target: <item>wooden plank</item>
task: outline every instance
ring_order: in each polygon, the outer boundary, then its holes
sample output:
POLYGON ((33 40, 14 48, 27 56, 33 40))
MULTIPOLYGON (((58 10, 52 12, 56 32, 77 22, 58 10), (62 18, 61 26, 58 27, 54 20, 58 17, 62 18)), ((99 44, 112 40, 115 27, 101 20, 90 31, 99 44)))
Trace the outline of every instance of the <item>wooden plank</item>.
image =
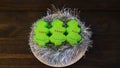
POLYGON ((26 11, 33 10, 44 10, 49 7, 49 4, 47 0, 30 0, 32 1, 26 0, 19 0, 21 1, 17 0, 11 0, 13 1, 9 0, 1 0, 0 5, 0 10, 2 11, 6 10, 7 11, 12 11, 10 10, 15 11, 28 10, 26 11))
POLYGON ((112 12, 108 11, 110 12, 104 11, 81 11, 80 15, 80 19, 84 22, 86 22, 86 25, 89 26, 90 25, 92 29, 92 30, 94 33, 95 34, 99 35, 100 34, 104 34, 102 35, 109 34, 119 34, 120 30, 119 29, 119 22, 120 12, 118 11, 112 12))
POLYGON ((25 25, 32 23, 43 16, 44 15, 46 15, 46 12, 34 11, 36 12, 28 11, 16 11, 18 12, 14 11, 0 11, 0 22, 1 20, 0 24, 4 24, 2 25, 6 24, 17 25, 17 24, 21 25, 25 24, 23 25, 27 24, 25 25))
POLYGON ((6 68, 11 67, 11 68, 15 67, 13 68, 20 67, 22 68, 25 67, 27 68, 28 67, 33 67, 40 66, 38 67, 42 66, 40 67, 45 67, 44 64, 40 63, 36 58, 26 58, 28 59, 25 58, 23 59, 0 59, 0 67, 2 68, 4 68, 8 67, 6 68))
POLYGON ((30 58, 34 58, 34 56, 29 54, 0 54, 0 59, 24 59, 27 58, 25 59, 30 58))
POLYGON ((27 54, 31 53, 30 47, 29 47, 28 43, 28 39, 26 38, 1 38, 0 43, 0 53, 3 54, 20 54, 18 53, 23 54, 27 54))
POLYGON ((17 0, 11 0, 13 1, 9 0, 1 0, 0 5, 0 10, 2 11, 6 10, 4 11, 24 11, 22 10, 29 11, 42 11, 47 9, 45 8, 50 8, 51 6, 51 4, 55 4, 55 6, 59 7, 63 7, 65 5, 67 7, 74 8, 78 8, 84 10, 113 10, 111 11, 116 10, 120 10, 119 0, 108 0, 110 1, 106 0, 93 0, 87 1, 89 0, 85 1, 87 0, 77 0, 79 1, 71 0, 65 0, 67 1, 63 0, 57 0, 59 1, 54 0, 52 1, 44 0, 30 0, 32 1, 26 0, 19 0, 21 1, 17 0))
POLYGON ((44 15, 42 14, 44 13, 38 12, 0 12, 0 17, 1 15, 0 19, 1 23, 0 21, 0 37, 12 37, 16 36, 16 33, 21 34, 28 34, 30 30, 29 30, 33 22, 37 20, 44 15), (27 29, 27 33, 26 31, 27 29))
POLYGON ((72 0, 66 0, 68 1, 61 0, 63 1, 60 0, 58 1, 54 1, 54 4, 62 7, 64 5, 71 8, 78 8, 82 10, 113 10, 111 11, 115 10, 119 10, 120 8, 119 2, 120 2, 119 0, 108 0, 110 1, 106 0, 89 0, 91 1, 87 0, 76 0, 78 1, 72 0), (73 6, 73 4, 74 4, 74 5, 73 6))

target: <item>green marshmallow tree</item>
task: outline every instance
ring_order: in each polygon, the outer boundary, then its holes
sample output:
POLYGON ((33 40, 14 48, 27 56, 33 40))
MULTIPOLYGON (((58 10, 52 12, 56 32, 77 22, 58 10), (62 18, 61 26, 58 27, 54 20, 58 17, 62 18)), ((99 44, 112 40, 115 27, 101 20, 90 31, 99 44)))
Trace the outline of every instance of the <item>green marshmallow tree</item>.
POLYGON ((51 25, 52 25, 52 26, 50 30, 50 31, 52 34, 50 37, 50 41, 56 45, 54 46, 60 46, 66 39, 66 35, 65 37, 64 33, 66 30, 63 26, 63 22, 61 20, 57 19, 53 20, 53 21, 51 25))
POLYGON ((34 43, 35 41, 38 45, 44 47, 42 46, 46 46, 46 42, 47 44, 49 41, 49 36, 47 34, 49 33, 49 29, 47 28, 48 26, 47 22, 46 22, 43 20, 38 20, 36 23, 36 27, 34 29, 34 33, 35 35, 33 37, 34 43))
POLYGON ((68 32, 67 38, 67 42, 68 42, 72 45, 74 45, 78 43, 82 38, 80 34, 78 33, 82 30, 78 27, 78 22, 75 20, 73 19, 67 22, 67 24, 68 28, 67 26, 67 34, 68 32))

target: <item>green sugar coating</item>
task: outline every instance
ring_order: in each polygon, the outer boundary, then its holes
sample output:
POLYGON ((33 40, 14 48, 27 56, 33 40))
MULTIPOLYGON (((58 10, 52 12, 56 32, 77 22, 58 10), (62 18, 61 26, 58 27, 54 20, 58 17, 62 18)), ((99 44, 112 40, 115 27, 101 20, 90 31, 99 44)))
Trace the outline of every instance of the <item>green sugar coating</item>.
POLYGON ((77 34, 73 34, 71 33, 67 35, 67 41, 72 45, 79 43, 77 42, 80 41, 82 39, 81 35, 77 34))
POLYGON ((40 46, 46 46, 46 43, 50 42, 49 41, 49 36, 47 34, 49 33, 49 29, 46 27, 48 26, 47 22, 44 21, 44 20, 40 20, 36 22, 36 27, 34 29, 34 35, 35 33, 34 37, 33 35, 34 41, 35 42, 40 46))
POLYGON ((56 19, 52 22, 52 26, 50 30, 50 31, 52 34, 50 38, 50 41, 56 45, 57 46, 61 45, 66 39, 66 35, 65 37, 64 33, 66 30, 63 26, 63 22, 61 20, 57 19, 56 19))
POLYGON ((67 28, 67 30, 68 34, 70 32, 74 32, 79 33, 81 30, 79 26, 78 28, 78 21, 77 21, 73 19, 67 22, 68 27, 67 28))
POLYGON ((54 46, 59 46, 63 43, 61 42, 64 42, 66 39, 65 35, 56 33, 55 33, 50 37, 50 41, 56 45, 54 46))
POLYGON ((49 42, 49 36, 42 34, 38 34, 34 35, 34 36, 33 40, 34 38, 34 42, 36 42, 39 46, 44 47, 46 44, 47 43, 49 42))
POLYGON ((38 27, 34 28, 34 33, 37 34, 48 34, 49 33, 49 29, 45 27, 38 27))
POLYGON ((46 21, 42 19, 38 20, 36 23, 36 27, 40 28, 41 27, 47 27, 48 25, 46 21))
POLYGON ((67 24, 68 27, 67 28, 68 35, 67 36, 67 41, 72 45, 79 43, 77 42, 80 41, 82 39, 81 35, 79 35, 80 30, 81 31, 80 27, 78 27, 78 21, 77 21, 73 19, 67 22, 67 24))
POLYGON ((54 21, 53 19, 52 26, 55 27, 63 27, 63 23, 64 24, 61 20, 57 19, 55 19, 54 21))

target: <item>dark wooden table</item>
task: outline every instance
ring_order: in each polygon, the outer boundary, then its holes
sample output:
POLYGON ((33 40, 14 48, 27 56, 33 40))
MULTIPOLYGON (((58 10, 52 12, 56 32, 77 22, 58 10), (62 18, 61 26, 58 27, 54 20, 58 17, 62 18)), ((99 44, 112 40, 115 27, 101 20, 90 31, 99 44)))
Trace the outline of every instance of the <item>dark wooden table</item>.
POLYGON ((91 26, 93 33, 93 37, 91 38, 93 41, 93 47, 89 49, 89 50, 86 54, 81 60, 74 64, 68 67, 83 68, 120 68, 120 0, 51 0, 53 1, 49 0, 0 0, 0 68, 49 68, 49 67, 43 64, 36 59, 33 55, 28 44, 28 40, 30 31, 30 28, 33 22, 34 22, 43 16, 46 15, 46 10, 51 7, 51 3, 55 4, 58 8, 62 8, 63 6, 73 8, 78 8, 80 11, 81 9, 80 17, 82 21, 86 22, 86 26, 91 25, 91 26))

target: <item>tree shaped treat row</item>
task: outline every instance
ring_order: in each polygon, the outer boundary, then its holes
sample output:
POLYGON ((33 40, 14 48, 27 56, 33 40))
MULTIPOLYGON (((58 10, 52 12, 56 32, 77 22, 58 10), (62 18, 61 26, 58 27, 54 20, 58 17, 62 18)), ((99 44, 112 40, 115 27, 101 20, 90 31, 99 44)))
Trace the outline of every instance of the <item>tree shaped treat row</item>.
POLYGON ((67 22, 67 27, 66 28, 62 25, 64 25, 63 21, 59 20, 60 19, 56 19, 51 22, 51 26, 52 27, 48 28, 48 25, 46 21, 44 20, 40 20, 36 22, 36 27, 34 29, 34 34, 33 39, 34 37, 34 42, 38 44, 40 46, 46 46, 48 42, 50 42, 54 44, 56 46, 60 46, 63 42, 67 41, 69 44, 74 45, 78 43, 82 38, 80 34, 81 29, 80 28, 78 25, 78 22, 77 21, 73 19, 67 22), (67 35, 65 35, 65 32, 67 32, 67 35), (50 34, 51 33, 50 37, 48 34, 50 34))

